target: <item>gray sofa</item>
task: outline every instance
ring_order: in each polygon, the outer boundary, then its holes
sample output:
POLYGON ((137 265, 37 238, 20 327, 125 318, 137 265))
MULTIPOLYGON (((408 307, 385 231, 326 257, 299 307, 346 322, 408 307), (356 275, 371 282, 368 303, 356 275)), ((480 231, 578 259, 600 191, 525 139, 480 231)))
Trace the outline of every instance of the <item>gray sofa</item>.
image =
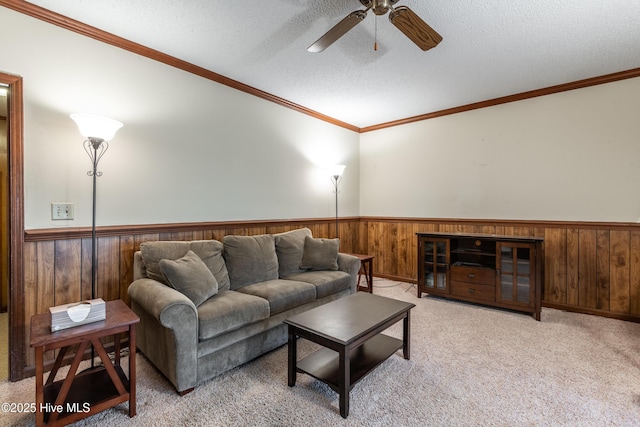
POLYGON ((213 240, 191 241, 159 241, 143 243, 134 257, 134 279, 128 290, 132 309, 141 318, 136 330, 138 348, 183 395, 204 381, 287 343, 287 330, 283 320, 288 317, 355 292, 360 262, 356 257, 338 252, 338 239, 314 239, 307 227, 285 233, 254 236, 225 236, 223 242, 213 240))

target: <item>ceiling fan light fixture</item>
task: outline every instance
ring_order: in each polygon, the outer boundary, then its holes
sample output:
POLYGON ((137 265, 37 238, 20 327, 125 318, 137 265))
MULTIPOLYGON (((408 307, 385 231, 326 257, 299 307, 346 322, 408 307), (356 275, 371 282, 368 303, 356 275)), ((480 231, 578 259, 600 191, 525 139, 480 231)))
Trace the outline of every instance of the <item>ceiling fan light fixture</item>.
POLYGON ((368 3, 371 3, 371 8, 374 13, 379 16, 387 13, 391 9, 393 5, 400 0, 373 0, 368 3))

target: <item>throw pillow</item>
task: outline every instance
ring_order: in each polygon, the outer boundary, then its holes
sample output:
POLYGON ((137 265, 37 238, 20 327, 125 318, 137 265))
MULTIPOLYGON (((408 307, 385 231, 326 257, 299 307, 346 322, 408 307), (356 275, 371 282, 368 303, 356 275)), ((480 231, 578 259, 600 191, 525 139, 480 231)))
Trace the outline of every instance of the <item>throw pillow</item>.
POLYGON ((230 287, 229 277, 223 256, 222 257, 223 243, 216 240, 205 240, 201 241, 190 241, 190 248, 207 266, 214 276, 218 283, 218 291, 228 290, 230 287))
POLYGON ((312 238, 312 231, 308 228, 301 228, 286 232, 274 234, 277 255, 279 267, 279 277, 283 278, 291 275, 303 272, 300 266, 303 254, 305 238, 308 236, 312 238))
POLYGON ((146 276, 153 279, 170 286, 160 268, 159 264, 160 260, 165 259, 176 260, 183 257, 190 249, 204 262, 217 280, 219 291, 226 290, 230 287, 228 272, 222 255, 223 243, 215 240, 197 240, 192 242, 184 241, 151 241, 145 242, 140 245, 140 250, 145 270, 146 276))
POLYGON ((206 265, 193 251, 189 250, 186 255, 177 260, 162 259, 159 263, 162 272, 171 286, 186 296, 197 306, 199 305, 218 292, 218 283, 213 275, 206 265))
POLYGON ((151 242, 145 242, 140 245, 140 249, 142 257, 146 270, 146 274, 149 278, 168 285, 165 277, 162 272, 159 264, 162 259, 168 259, 175 260, 180 258, 188 252, 189 248, 189 243, 180 241, 155 241, 151 242))
POLYGON ((263 235, 249 236, 228 235, 223 238, 224 249, 223 254, 230 279, 231 289, 234 290, 246 285, 264 281, 278 279, 278 261, 275 248, 275 240, 272 235, 267 234, 263 235))
POLYGON ((339 249, 339 239, 312 238, 307 236, 305 240, 302 260, 300 266, 301 269, 310 270, 338 270, 338 265, 337 261, 339 249))

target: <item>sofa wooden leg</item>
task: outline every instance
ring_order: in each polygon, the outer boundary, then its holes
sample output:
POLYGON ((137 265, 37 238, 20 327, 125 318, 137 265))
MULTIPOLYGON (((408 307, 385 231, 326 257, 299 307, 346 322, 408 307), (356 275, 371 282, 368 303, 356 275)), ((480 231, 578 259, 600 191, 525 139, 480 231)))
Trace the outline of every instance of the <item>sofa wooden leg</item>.
POLYGON ((189 393, 193 391, 194 389, 195 388, 190 388, 185 390, 184 390, 180 392, 177 393, 181 396, 184 396, 189 393))

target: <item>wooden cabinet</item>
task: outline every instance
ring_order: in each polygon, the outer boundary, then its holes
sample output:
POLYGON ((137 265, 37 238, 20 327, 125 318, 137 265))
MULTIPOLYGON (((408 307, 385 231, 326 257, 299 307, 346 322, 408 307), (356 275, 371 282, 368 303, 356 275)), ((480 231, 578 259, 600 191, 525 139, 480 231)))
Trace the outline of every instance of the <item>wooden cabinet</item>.
POLYGON ((541 308, 543 271, 543 239, 535 237, 522 237, 476 234, 417 233, 418 245, 418 297, 425 293, 531 313, 539 321, 541 308))

